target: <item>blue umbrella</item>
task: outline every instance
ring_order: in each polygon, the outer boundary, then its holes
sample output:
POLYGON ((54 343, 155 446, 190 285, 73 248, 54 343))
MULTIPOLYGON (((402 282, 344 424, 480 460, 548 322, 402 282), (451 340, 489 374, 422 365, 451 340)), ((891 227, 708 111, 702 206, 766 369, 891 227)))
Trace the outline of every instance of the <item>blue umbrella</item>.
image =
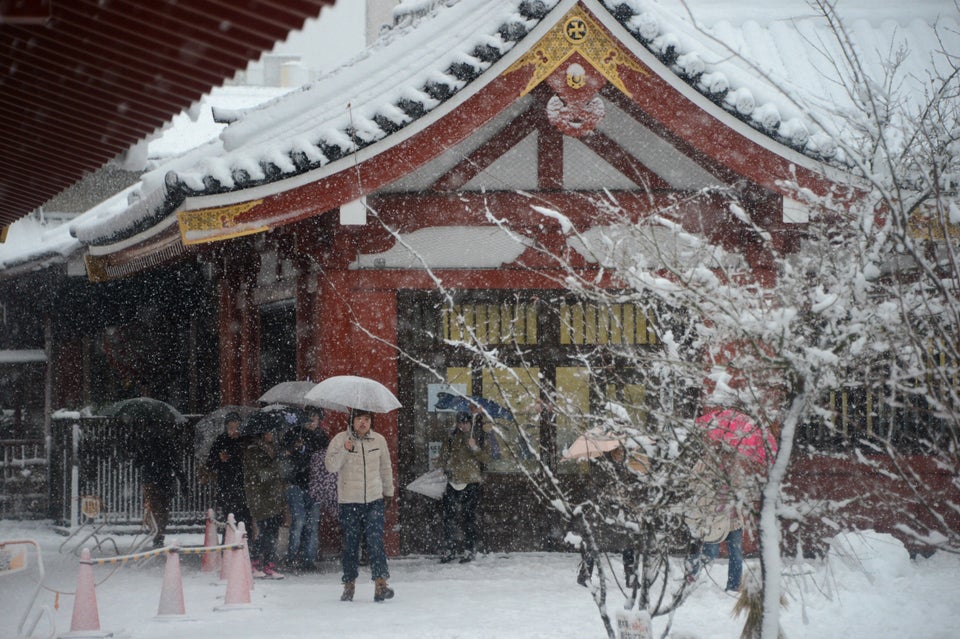
POLYGON ((259 435, 267 431, 281 433, 302 423, 304 413, 295 408, 276 405, 271 405, 252 414, 241 424, 240 435, 245 436, 259 435))
POLYGON ((493 401, 482 397, 474 396, 463 396, 445 392, 439 392, 437 395, 437 401, 435 406, 438 410, 469 411, 474 408, 478 408, 485 412, 492 419, 504 419, 513 421, 513 417, 510 411, 493 401))

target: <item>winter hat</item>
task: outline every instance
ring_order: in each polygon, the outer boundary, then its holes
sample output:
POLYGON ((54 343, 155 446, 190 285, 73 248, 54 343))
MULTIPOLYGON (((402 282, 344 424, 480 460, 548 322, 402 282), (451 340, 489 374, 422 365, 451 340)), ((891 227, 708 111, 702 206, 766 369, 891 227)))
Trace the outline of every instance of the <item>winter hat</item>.
POLYGON ((469 412, 465 411, 458 411, 456 415, 456 423, 471 422, 471 416, 469 412))
POLYGON ((227 412, 224 417, 224 423, 234 422, 234 421, 238 422, 242 421, 239 413, 235 412, 227 412))

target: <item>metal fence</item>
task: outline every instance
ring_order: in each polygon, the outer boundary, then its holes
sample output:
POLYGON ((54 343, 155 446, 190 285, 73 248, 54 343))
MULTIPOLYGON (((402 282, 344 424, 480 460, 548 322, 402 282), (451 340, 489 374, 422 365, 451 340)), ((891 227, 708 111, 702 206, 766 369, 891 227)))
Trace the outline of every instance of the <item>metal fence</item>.
POLYGON ((45 516, 47 505, 47 455, 44 441, 35 439, 9 439, 0 441, 0 518, 19 519, 39 518, 45 516))
MULTIPOLYGON (((125 526, 139 527, 143 520, 143 500, 140 473, 132 461, 131 442, 136 433, 130 433, 130 426, 109 417, 56 417, 52 422, 52 437, 50 456, 50 504, 49 515, 57 525, 73 528, 83 523, 79 504, 83 497, 97 497, 101 505, 101 514, 114 527, 121 529, 125 526)), ((202 527, 206 511, 213 503, 212 488, 199 482, 199 466, 193 455, 193 419, 173 432, 181 467, 188 480, 187 490, 175 495, 171 503, 170 529, 202 527)))

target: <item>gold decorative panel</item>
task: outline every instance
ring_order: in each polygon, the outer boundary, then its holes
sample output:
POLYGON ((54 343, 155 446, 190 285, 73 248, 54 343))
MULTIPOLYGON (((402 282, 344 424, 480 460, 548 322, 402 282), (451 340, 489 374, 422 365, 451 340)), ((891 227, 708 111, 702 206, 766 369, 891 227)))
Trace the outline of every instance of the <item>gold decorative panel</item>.
POLYGON ((609 35, 593 17, 578 5, 573 8, 564 18, 529 51, 506 70, 503 75, 511 73, 529 65, 535 65, 534 74, 522 94, 526 94, 548 77, 574 53, 578 53, 612 84, 625 94, 632 97, 620 77, 618 67, 623 66, 648 76, 648 71, 633 58, 628 51, 609 35))
POLYGON ((181 236, 181 240, 184 245, 207 243, 262 232, 270 228, 266 225, 256 225, 238 222, 238 218, 264 201, 260 199, 221 207, 217 207, 192 211, 181 211, 178 215, 178 220, 181 236))

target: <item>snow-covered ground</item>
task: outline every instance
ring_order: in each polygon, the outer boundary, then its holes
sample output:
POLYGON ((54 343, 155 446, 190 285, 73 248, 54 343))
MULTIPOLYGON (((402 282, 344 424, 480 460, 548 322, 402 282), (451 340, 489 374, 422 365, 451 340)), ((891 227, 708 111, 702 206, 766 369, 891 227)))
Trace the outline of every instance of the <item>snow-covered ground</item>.
MULTIPOLYGON (((439 565, 433 557, 404 557, 391 560, 392 583, 397 597, 384 603, 374 603, 372 583, 360 581, 355 602, 341 603, 338 565, 332 559, 321 572, 277 581, 256 581, 251 600, 259 609, 217 613, 214 608, 223 602, 226 585, 217 581, 217 573, 200 573, 198 556, 184 556, 180 565, 187 620, 161 621, 157 617, 166 559, 93 568, 100 628, 119 637, 209 639, 214 637, 290 639, 325 637, 352 638, 574 638, 605 637, 604 630, 588 590, 575 584, 578 556, 573 553, 514 553, 481 555, 474 563, 439 565)), ((860 559, 788 563, 788 604, 782 615, 786 638, 875 639, 879 637, 946 639, 958 636, 960 606, 956 606, 960 558, 944 553, 911 561, 902 547, 888 536, 853 537, 860 559)), ((36 606, 54 607, 55 633, 61 635, 70 631, 78 571, 76 555, 57 552, 64 538, 53 532, 49 522, 0 521, 0 540, 30 538, 41 544, 46 572, 36 606)), ((673 618, 669 636, 678 639, 724 639, 738 637, 743 621, 731 615, 734 599, 721 590, 726 568, 722 560, 699 582, 687 603, 673 618)), ((0 639, 17 637, 17 625, 36 586, 35 564, 23 572, 0 575, 0 639)), ((202 545, 202 535, 183 535, 182 545, 202 545)), ((624 598, 614 589, 609 606, 612 615, 624 598)), ((668 620, 654 619, 655 636, 662 636, 668 620)), ((41 620, 34 635, 47 637, 51 626, 41 620)), ((757 568, 756 560, 747 560, 748 567, 757 568)))

